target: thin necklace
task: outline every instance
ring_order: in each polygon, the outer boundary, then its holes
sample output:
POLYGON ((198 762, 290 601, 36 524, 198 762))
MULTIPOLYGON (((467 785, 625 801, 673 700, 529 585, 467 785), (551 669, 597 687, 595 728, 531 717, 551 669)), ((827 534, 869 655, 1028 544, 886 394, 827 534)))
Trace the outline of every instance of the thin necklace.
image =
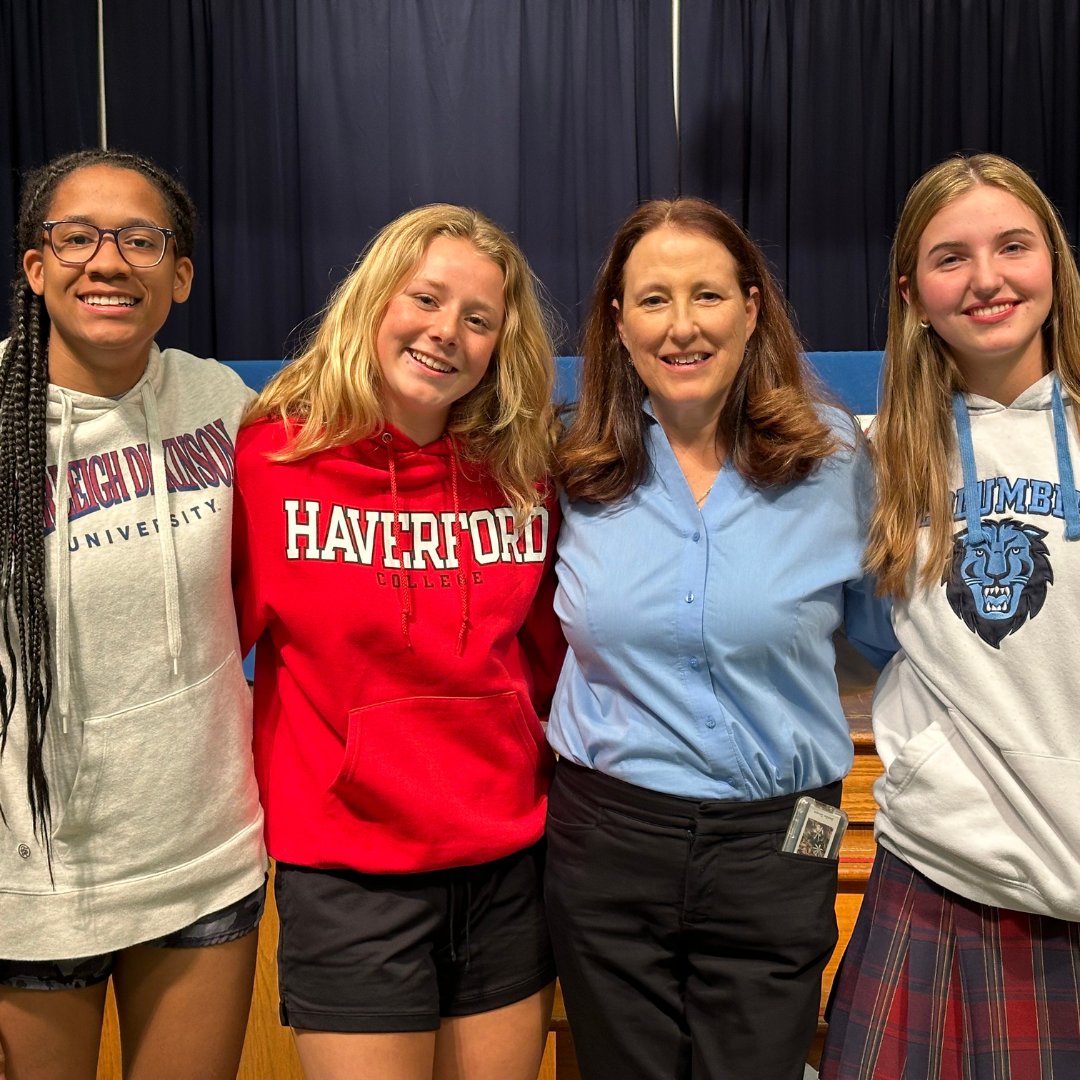
POLYGON ((712 489, 712 483, 695 501, 698 508, 702 507, 712 489))

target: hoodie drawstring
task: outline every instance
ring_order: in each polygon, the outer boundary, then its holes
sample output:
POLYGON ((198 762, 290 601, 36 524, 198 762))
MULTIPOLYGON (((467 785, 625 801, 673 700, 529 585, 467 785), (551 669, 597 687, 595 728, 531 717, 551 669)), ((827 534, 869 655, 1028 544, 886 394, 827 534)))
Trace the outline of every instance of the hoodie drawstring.
POLYGON ((970 419, 963 394, 958 391, 953 394, 952 405, 960 455, 964 490, 964 501, 968 541, 974 544, 987 543, 987 537, 981 523, 981 501, 979 494, 970 419))
POLYGON ((451 474, 452 502, 455 542, 459 563, 457 578, 459 593, 461 620, 457 641, 456 651, 458 656, 463 656, 467 632, 470 627, 470 599, 468 585, 468 575, 469 569, 467 565, 470 550, 468 545, 462 541, 461 517, 458 482, 459 462, 456 446, 452 436, 447 435, 451 459, 451 474))
MULTIPOLYGON (((387 450, 393 519, 392 528, 392 535, 395 544, 401 551, 401 542, 400 505, 398 495, 396 471, 396 462, 393 445, 393 435, 388 431, 383 431, 382 440, 387 450)), ((401 626, 404 639, 409 650, 413 649, 409 625, 412 615, 411 576, 404 558, 401 558, 402 572, 399 576, 399 602, 401 610, 401 626)))
POLYGON ((71 563, 70 540, 70 486, 68 474, 73 407, 71 400, 66 394, 60 393, 62 409, 54 503, 56 516, 57 564, 55 599, 56 622, 55 669, 57 684, 57 705, 60 713, 62 734, 68 734, 68 716, 70 709, 70 651, 71 563))
MULTIPOLYGON (((468 580, 470 549, 463 531, 458 479, 460 466, 457 448, 452 436, 447 433, 446 438, 450 452, 452 515, 452 526, 455 548, 459 563, 456 576, 461 617, 456 646, 456 655, 463 656, 467 633, 470 627, 470 599, 468 580)), ((392 535, 396 546, 401 549, 402 528, 400 519, 401 511, 397 482, 397 469, 392 432, 384 431, 381 440, 387 451, 393 520, 392 535)), ((409 625, 413 615, 410 571, 404 557, 401 557, 402 572, 399 578, 399 597, 402 633, 409 650, 413 649, 409 625)))
POLYGON ((143 383, 141 394, 146 423, 153 482, 155 512, 158 522, 159 551, 161 556, 168 642, 173 674, 177 675, 182 647, 182 637, 179 610, 179 588, 175 542, 169 505, 163 447, 155 393, 148 379, 143 383))
MULTIPOLYGON (((952 401, 963 478, 964 504, 968 541, 976 544, 988 542, 981 521, 981 507, 970 419, 963 394, 955 391, 952 401)), ((1052 411, 1062 513, 1065 523, 1065 538, 1070 541, 1080 539, 1080 513, 1068 440, 1068 427, 1058 378, 1055 373, 1052 382, 1052 411)))
POLYGON ((1067 540, 1080 540, 1080 514, 1068 441, 1068 428, 1058 379, 1055 374, 1052 390, 1052 407, 1063 514, 1066 523, 1065 536, 1067 540))
MULTIPOLYGON (((59 399, 61 412, 54 500, 56 544, 55 606, 55 654, 56 704, 60 717, 62 734, 68 734, 72 692, 71 635, 72 592, 71 587, 71 486, 69 472, 74 407, 71 397, 58 388, 49 387, 53 400, 59 399)), ((172 673, 178 673, 182 644, 179 604, 179 587, 175 541, 171 524, 164 456, 156 399, 151 380, 146 378, 140 391, 146 425, 154 492, 155 513, 158 521, 158 541, 163 571, 166 620, 172 673)))

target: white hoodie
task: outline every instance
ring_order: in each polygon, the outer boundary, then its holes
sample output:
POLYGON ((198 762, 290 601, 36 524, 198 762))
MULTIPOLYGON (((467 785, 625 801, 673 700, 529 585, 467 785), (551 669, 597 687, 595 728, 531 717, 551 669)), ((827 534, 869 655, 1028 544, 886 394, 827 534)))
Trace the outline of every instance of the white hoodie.
POLYGON ((958 557, 950 566, 948 584, 913 590, 910 602, 894 604, 894 628, 902 648, 881 677, 874 703, 874 731, 886 772, 874 788, 879 807, 875 832, 884 846, 948 889, 977 902, 1080 921, 1080 518, 1071 461, 1080 461, 1072 405, 1066 396, 1055 419, 1053 374, 1032 385, 1009 407, 972 394, 961 399, 956 413, 960 453, 954 467, 958 557))
POLYGON ((14 716, 0 767, 0 797, 8 825, 0 824, 0 958, 32 960, 70 958, 112 951, 175 931, 251 892, 262 883, 266 862, 251 752, 250 696, 241 668, 231 589, 230 558, 234 436, 251 393, 236 375, 216 362, 153 347, 142 379, 117 401, 50 386, 47 417, 49 494, 46 516, 47 585, 55 681, 44 752, 52 810, 53 881, 42 844, 33 835, 26 793, 26 729, 21 712, 14 716), (55 481, 67 472, 70 514, 55 513, 64 502, 55 481))

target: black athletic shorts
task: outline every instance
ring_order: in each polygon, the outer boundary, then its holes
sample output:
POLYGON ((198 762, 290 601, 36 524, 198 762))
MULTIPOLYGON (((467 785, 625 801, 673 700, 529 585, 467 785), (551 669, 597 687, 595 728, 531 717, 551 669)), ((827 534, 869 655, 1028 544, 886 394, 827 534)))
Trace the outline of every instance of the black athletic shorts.
POLYGON ((480 866, 404 875, 376 875, 343 870, 319 870, 278 862, 274 892, 280 919, 279 971, 281 1023, 303 1030, 364 1033, 436 1031, 442 1018, 486 1012, 527 998, 554 980, 555 972, 542 898, 543 847, 539 845, 480 866))

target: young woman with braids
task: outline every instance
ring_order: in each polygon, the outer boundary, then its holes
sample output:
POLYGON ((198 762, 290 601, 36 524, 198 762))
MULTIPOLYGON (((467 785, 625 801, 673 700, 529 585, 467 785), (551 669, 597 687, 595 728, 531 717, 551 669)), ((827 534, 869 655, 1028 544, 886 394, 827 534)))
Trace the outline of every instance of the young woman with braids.
POLYGON ((177 180, 138 156, 95 150, 65 155, 27 177, 21 202, 10 336, 0 348, 0 593, 4 616, 0 669, 0 1033, 8 1080, 93 1080, 108 979, 114 980, 126 1079, 235 1077, 250 1000, 265 869, 261 816, 251 761, 249 696, 241 669, 229 581, 234 435, 250 394, 227 368, 154 343, 173 303, 185 301, 191 288, 194 207, 177 180))

